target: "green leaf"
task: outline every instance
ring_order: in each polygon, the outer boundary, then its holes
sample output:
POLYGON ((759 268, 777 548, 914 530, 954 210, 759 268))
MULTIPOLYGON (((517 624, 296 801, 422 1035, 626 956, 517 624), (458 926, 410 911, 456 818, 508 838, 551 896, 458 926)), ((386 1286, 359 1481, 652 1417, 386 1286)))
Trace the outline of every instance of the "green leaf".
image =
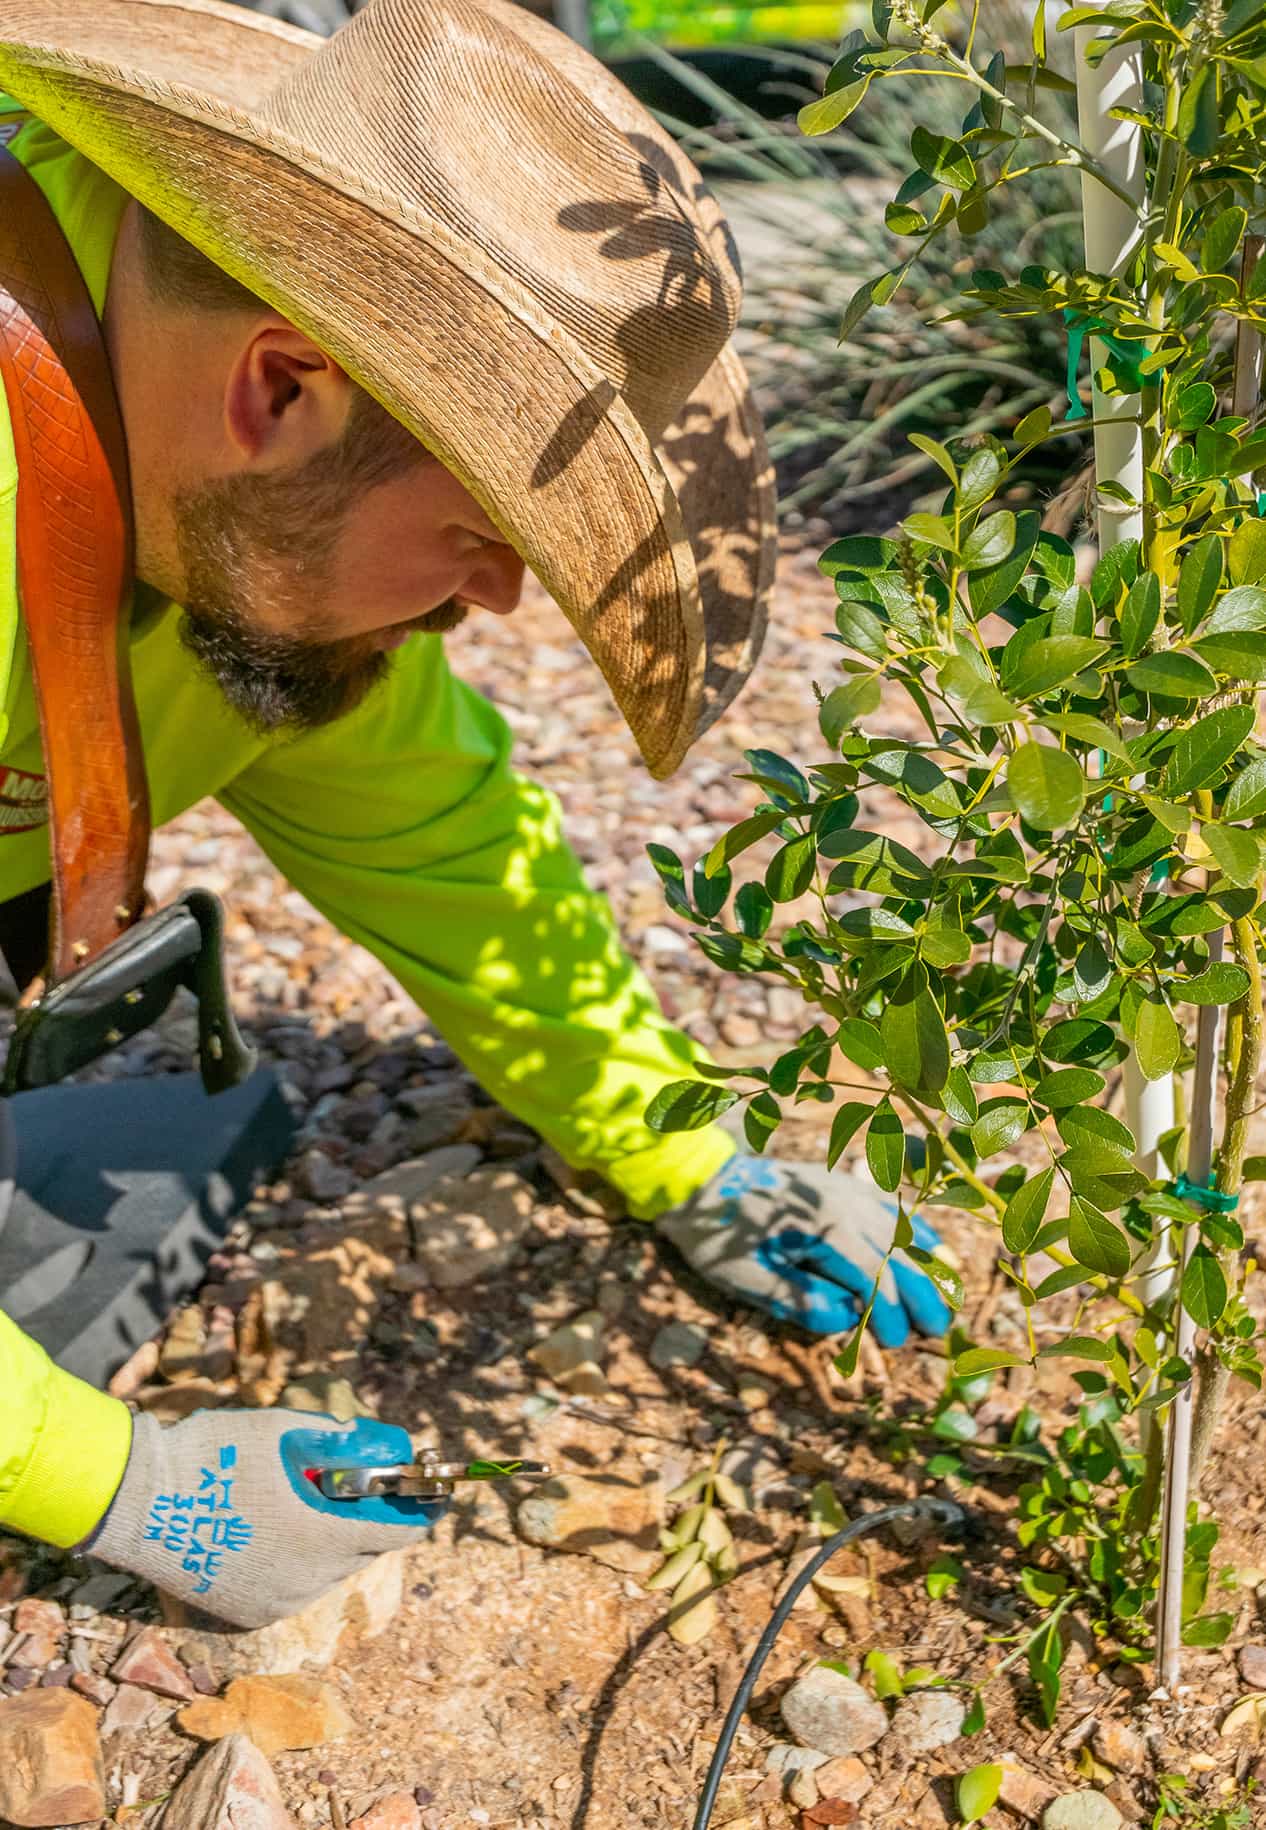
POLYGON ((1178 115, 1178 133, 1190 154, 1196 158, 1206 158, 1216 150, 1220 128, 1217 75, 1216 67, 1211 61, 1200 66, 1183 92, 1178 115))
POLYGON ((1205 634, 1219 634, 1232 631, 1266 631, 1266 591, 1257 585, 1240 584, 1228 591, 1217 603, 1205 629, 1205 634))
POLYGON ((955 1797, 958 1814, 963 1825, 971 1825, 987 1815, 999 1798, 1004 1776, 1004 1769, 1000 1764, 986 1763, 975 1767, 957 1778, 955 1797))
POLYGON ((1141 575, 1130 588, 1120 614, 1121 639, 1124 652, 1130 659, 1138 656, 1150 641, 1160 618, 1161 604, 1160 581, 1154 573, 1148 572, 1141 575))
POLYGON ((812 883, 816 864, 817 843, 815 837, 810 834, 795 839, 783 846, 771 861, 765 873, 765 888, 775 903, 791 902, 803 895, 812 883))
POLYGON ((1111 959, 1098 936, 1091 936, 1079 950, 1074 963, 1074 987, 1080 1002, 1091 1002, 1105 991, 1113 976, 1113 967, 1111 959))
POLYGON ((1172 993, 1176 1000, 1196 1005, 1222 1005, 1234 1002, 1245 994, 1251 982, 1249 975, 1245 969, 1231 962, 1216 962, 1188 980, 1175 979, 1171 981, 1172 993))
POLYGON ((1049 1072, 1033 1087, 1033 1098, 1054 1110, 1083 1104, 1098 1097, 1106 1085, 1105 1077, 1093 1069, 1081 1067, 1068 1067, 1049 1072))
POLYGON ((1181 1295, 1183 1307, 1200 1328, 1213 1328, 1225 1310, 1229 1293, 1226 1279, 1216 1256, 1203 1244, 1197 1244, 1182 1278, 1181 1295))
POLYGON ((1266 645, 1259 634, 1251 631, 1230 631, 1202 636, 1192 642, 1193 649, 1200 659, 1217 673, 1235 681, 1260 681, 1266 678, 1266 645))
POLYGON ((1125 671, 1127 679, 1140 691, 1185 700, 1198 699, 1216 692, 1216 680, 1205 664, 1195 656, 1184 652, 1167 651, 1134 661, 1125 671))
POLYGON ((710 876, 703 865, 696 865, 692 875, 692 888, 696 905, 700 913, 709 919, 717 917, 729 896, 732 882, 731 872, 726 867, 710 876))
POLYGON ((986 1713, 983 1697, 980 1692, 975 1692, 971 1704, 964 1719, 960 1733, 961 1738, 970 1738, 982 1732, 986 1725, 986 1713))
POLYGON ((1127 1236, 1112 1220, 1080 1196, 1074 1195, 1070 1202, 1068 1237, 1069 1248, 1076 1261, 1091 1271, 1100 1272, 1114 1278, 1124 1277, 1129 1271, 1131 1256, 1127 1236))
POLYGON ((705 862, 705 872, 714 876, 734 857, 777 828, 787 816, 784 811, 770 808, 761 811, 740 822, 722 837, 711 850, 705 862))
POLYGON ((1028 1599, 1040 1608, 1051 1608, 1067 1590, 1069 1580, 1063 1574, 1026 1565, 1020 1572, 1020 1587, 1028 1599))
POLYGON ((1002 1349, 972 1348, 957 1356, 954 1362, 955 1375, 968 1378, 998 1370, 1029 1363, 1024 1356, 1002 1349))
POLYGON ((828 887, 833 894, 846 889, 859 889, 882 895, 894 895, 917 899, 929 895, 933 882, 929 869, 909 848, 878 834, 848 828, 822 835, 817 848, 824 858, 840 861, 832 873, 828 887))
POLYGON ((1107 644, 1094 638, 1072 635, 1055 635, 1024 644, 1009 643, 1002 657, 1002 686, 1013 699, 1024 700, 1038 697, 1082 673, 1106 652, 1107 644))
POLYGON ((834 131, 853 113, 864 97, 872 79, 872 74, 868 73, 858 80, 820 98, 800 109, 797 119, 801 132, 809 138, 834 131))
POLYGON ((1092 1336, 1072 1335, 1039 1348, 1038 1358, 1073 1357, 1106 1364, 1115 1358, 1117 1350, 1113 1344, 1092 1336))
POLYGON ((1172 797, 1188 794, 1215 781, 1225 766, 1239 750, 1255 725, 1255 710, 1249 706, 1230 706, 1208 713, 1179 734, 1161 777, 1162 793, 1172 797))
POLYGON ((1151 993, 1139 1004, 1133 1038, 1139 1066, 1147 1080, 1159 1080, 1172 1070, 1179 1058, 1182 1046, 1182 1033, 1167 1002, 1158 993, 1151 993))
POLYGON ((1266 757, 1257 757, 1235 776, 1228 791, 1224 811, 1228 820, 1240 820, 1252 818, 1266 810, 1266 757))
POLYGON ((826 1160, 828 1169, 833 1169, 854 1135, 871 1116, 872 1108, 869 1104, 859 1101, 844 1102, 837 1110, 832 1122, 826 1160))
POLYGON ((1016 426, 1014 436, 1017 442, 1023 446, 1040 442, 1050 435, 1053 421, 1050 408, 1044 404, 1035 408, 1022 418, 1016 426))
POLYGON ((961 1581, 965 1573, 963 1565, 951 1556, 944 1554, 934 1560, 925 1575, 925 1585, 929 1597, 934 1600, 942 1599, 961 1581))
POLYGON ((876 1650, 869 1652, 864 1662, 866 1671, 871 1675, 876 1697, 883 1701, 904 1695, 904 1686, 899 1667, 889 1654, 876 1650))
POLYGON ((735 897, 734 910, 740 931, 749 938, 760 939, 766 934, 772 920, 773 906, 771 899, 762 886, 754 882, 747 882, 741 886, 735 897))
POLYGON ((953 523, 947 517, 924 513, 912 513, 899 524, 912 540, 953 553, 956 545, 953 523))
POLYGON ((853 599, 839 603, 835 613, 836 628, 846 645, 873 660, 881 662, 886 659, 888 651, 885 627, 879 616, 865 604, 853 599))
POLYGON ((1247 211, 1239 206, 1232 206, 1220 212, 1204 235, 1201 250, 1201 265, 1207 273, 1216 274, 1225 270, 1240 244, 1247 225, 1247 211))
POLYGON ((1183 629, 1190 634, 1211 608, 1221 582, 1222 572, 1222 543, 1217 535, 1209 534, 1197 541, 1183 559, 1179 573, 1177 603, 1183 629))
POLYGON ((848 1060, 868 1074, 884 1065, 884 1049, 878 1028, 873 1022, 863 1018, 847 1018, 841 1023, 836 1039, 836 1045, 848 1060))
POLYGON ((744 1131, 747 1142, 757 1154, 761 1153, 781 1121, 782 1114, 777 1102, 769 1092, 761 1092, 751 1099, 744 1113, 744 1131))
POLYGON ((1208 382, 1197 381, 1182 388, 1177 396, 1173 423, 1179 430, 1194 430, 1208 422, 1215 408, 1217 397, 1214 389, 1208 382))
POLYGON ((1257 516, 1248 516, 1239 523, 1231 537, 1227 553, 1230 576, 1234 585, 1255 585, 1266 576, 1266 521, 1257 516))
POLYGON ((825 742, 833 749, 838 750, 843 740, 859 720, 877 710, 882 701, 882 687, 878 678, 870 674, 862 674, 831 690, 819 707, 819 725, 825 742))
POLYGON ((933 460, 946 476, 951 485, 957 484, 959 475, 957 466, 946 447, 937 440, 925 434, 916 432, 909 435, 909 442, 933 460))
POLYGON ((1239 827, 1206 823, 1201 829, 1201 835, 1223 874, 1232 884, 1244 886, 1255 884, 1262 867, 1261 853, 1255 835, 1239 827))
POLYGON ((1007 769, 1007 782, 1014 803, 1031 826, 1043 831, 1055 831, 1072 824, 1081 814, 1086 799, 1086 780, 1080 765, 1074 757, 1047 744, 1028 742, 1019 746, 1010 758, 1007 769))
POLYGON ((1004 562, 1011 554, 1016 538, 1016 516, 1010 511, 1003 510, 991 515, 976 527, 965 542, 962 551, 963 564, 969 572, 981 571, 1004 562))
POLYGON ((1014 1144, 1029 1125, 1032 1115, 1028 1103, 1015 1099, 1003 1099, 987 1105, 971 1128, 972 1139, 979 1156, 986 1157, 1014 1144))
POLYGON ((1051 1167, 1024 1182, 1011 1197, 1004 1214, 1002 1224, 1003 1243, 1009 1251, 1021 1256, 1029 1250, 1040 1229, 1053 1187, 1056 1170, 1051 1167))
POLYGON ((961 142, 935 133, 920 125, 915 128, 910 141, 911 152, 919 169, 938 181, 959 190, 968 190, 976 182, 976 169, 971 155, 961 142))
POLYGON ((895 1082, 915 1092, 940 1091, 949 1076, 950 1045, 943 1015, 928 987, 927 972, 917 961, 903 978, 884 1010, 879 1024, 888 1070, 895 1082))
POLYGON ((739 1097, 738 1093, 724 1086, 705 1081, 681 1080, 663 1087, 651 1101, 646 1114, 646 1122, 650 1129, 660 1133, 687 1131, 701 1129, 735 1104, 739 1097))
POLYGON ((900 1119, 886 1098, 875 1109, 866 1137, 866 1159, 871 1174, 878 1187, 891 1194, 899 1188, 905 1161, 905 1139, 900 1119))

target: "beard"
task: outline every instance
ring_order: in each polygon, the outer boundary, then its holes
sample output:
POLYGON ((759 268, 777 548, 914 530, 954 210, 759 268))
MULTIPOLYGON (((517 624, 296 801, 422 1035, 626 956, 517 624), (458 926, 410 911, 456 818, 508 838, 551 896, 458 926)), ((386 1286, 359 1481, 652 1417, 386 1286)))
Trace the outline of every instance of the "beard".
MULTIPOLYGON (((180 638, 240 716, 260 734, 301 733, 325 726, 353 711, 386 676, 392 657, 379 646, 383 631, 332 640, 322 635, 311 605, 320 603, 331 578, 339 534, 354 495, 337 452, 321 453, 288 475, 234 477, 177 493, 171 503, 184 585, 180 638), (283 634, 263 627, 257 617, 264 606, 273 615, 286 608, 293 628, 283 634)), ((465 620, 467 608, 451 598, 392 632, 448 633, 465 620)))

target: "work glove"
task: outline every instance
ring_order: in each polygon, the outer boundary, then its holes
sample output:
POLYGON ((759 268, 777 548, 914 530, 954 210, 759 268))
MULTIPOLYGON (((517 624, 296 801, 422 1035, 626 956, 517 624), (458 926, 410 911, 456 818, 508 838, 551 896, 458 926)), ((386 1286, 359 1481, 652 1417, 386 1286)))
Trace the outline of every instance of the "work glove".
MULTIPOLYGON (((898 1219, 898 1207, 867 1182, 817 1166, 737 1154, 684 1206, 659 1219, 658 1227, 706 1280, 779 1320, 795 1322, 815 1333, 828 1334, 849 1330, 858 1322, 877 1285, 870 1325, 880 1346, 899 1347, 907 1341, 912 1327, 931 1337, 947 1332, 952 1315, 931 1280, 899 1252, 883 1267, 898 1219)), ((940 1242, 931 1228, 917 1218, 913 1222, 914 1244, 929 1251, 940 1242)))
POLYGON ((307 1472, 313 1468, 387 1466, 413 1462, 414 1453, 406 1431, 362 1417, 344 1425, 311 1413, 276 1410, 221 1409, 198 1412, 167 1428, 148 1415, 136 1415, 129 1461, 113 1502, 93 1535, 78 1547, 118 1568, 137 1574, 170 1594, 238 1627, 257 1627, 298 1612, 378 1555, 416 1542, 445 1511, 447 1503, 387 1496, 340 1502, 324 1497, 307 1472))

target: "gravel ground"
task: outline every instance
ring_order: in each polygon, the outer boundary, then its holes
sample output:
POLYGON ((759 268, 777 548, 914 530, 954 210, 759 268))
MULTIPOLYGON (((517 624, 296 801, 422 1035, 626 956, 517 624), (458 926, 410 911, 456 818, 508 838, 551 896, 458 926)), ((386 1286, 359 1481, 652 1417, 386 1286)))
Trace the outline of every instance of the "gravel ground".
MULTIPOLYGON (((507 1491, 464 1498, 406 1568, 402 1602, 378 1596, 384 1631, 358 1638, 355 1620, 316 1672, 350 1719, 331 1739, 271 1755, 286 1806, 301 1825, 417 1830, 484 1825, 606 1830, 688 1823, 725 1707, 774 1596, 805 1547, 810 1490, 826 1478, 851 1512, 928 1490, 921 1460, 897 1456, 883 1418, 931 1405, 945 1381, 943 1349, 869 1355, 847 1386, 830 1366, 831 1349, 724 1306, 661 1255, 647 1230, 610 1221, 592 1191, 564 1191, 540 1142, 484 1096, 374 959, 336 936, 219 808, 204 804, 156 837, 152 889, 160 902, 194 880, 225 895, 237 999, 304 1125, 294 1156, 279 1181, 260 1190, 190 1306, 129 1366, 115 1388, 165 1419, 220 1402, 353 1405, 458 1450, 498 1449, 546 1458, 572 1483, 570 1523, 543 1530, 507 1491), (721 1594, 717 1627, 693 1648, 666 1637, 664 1599, 644 1588, 667 1490, 724 1444, 753 1501, 735 1523, 740 1574, 721 1594), (534 1351, 583 1314, 593 1363, 573 1379, 534 1351), (407 1162, 412 1183, 378 1181, 407 1162)), ((975 1741, 915 1752, 906 1731, 885 1733, 815 1806, 816 1781, 780 1774, 780 1696, 818 1658, 855 1659, 873 1647, 973 1684, 1004 1657, 993 1641, 1017 1615, 1010 1484, 972 1488, 966 1578, 952 1596, 931 1602, 923 1582, 938 1542, 884 1537, 832 1567, 853 1580, 794 1613, 742 1727, 715 1823, 740 1830, 854 1821, 937 1830, 951 1822, 953 1775, 1005 1755, 1022 1775, 987 1822, 1016 1826, 1054 1794, 1096 1786, 1139 1822, 1159 1772, 1185 1771, 1215 1794, 1252 1774, 1254 1744, 1218 1735, 1228 1707, 1247 1686, 1234 1665, 1265 1639, 1266 1529, 1257 1463, 1266 1408, 1251 1394, 1235 1398, 1210 1487, 1222 1496, 1228 1562, 1246 1573, 1229 1650, 1193 1656, 1180 1708, 1149 1700, 1144 1680, 1075 1639, 1057 1728, 1040 1727, 1019 1671, 990 1686, 988 1729, 975 1741)), ((671 783, 650 784, 599 680, 560 614, 536 594, 512 621, 479 618, 450 640, 456 668, 496 699, 516 730, 521 766, 558 790, 571 837, 674 1018, 725 1058, 770 1059, 803 1024, 797 996, 707 969, 664 907, 644 846, 659 839, 693 859, 753 803, 750 786, 732 780, 742 747, 757 743, 802 756, 813 747, 812 675, 828 673, 830 597, 809 553, 787 555, 769 647, 756 681, 671 783)), ((71 1686, 100 1708, 110 1822, 157 1830, 168 1793, 201 1754, 179 1700, 118 1679, 118 1649, 160 1614, 144 1585, 83 1589, 92 1567, 0 1538, 0 1757, 7 1699, 71 1686), (18 1614, 26 1597, 53 1602, 57 1615, 18 1614)), ((978 1339, 1006 1341, 1017 1319, 994 1257, 964 1216, 945 1227, 969 1289, 965 1323, 978 1339)), ((173 1620, 161 1641, 184 1658, 191 1692, 221 1692, 251 1650, 173 1620)), ((1026 1400, 1054 1424, 1071 1412, 1072 1387, 1019 1368, 998 1383, 982 1427, 1001 1432, 1026 1400)), ((96 1071, 136 1074, 187 1067, 192 1019, 182 1009, 96 1071)), ((791 1127, 787 1148, 813 1154, 830 1113, 791 1127)), ((284 1660, 274 1640, 252 1668, 274 1676, 284 1660)), ((173 1804, 167 1830, 196 1830, 173 1804)))

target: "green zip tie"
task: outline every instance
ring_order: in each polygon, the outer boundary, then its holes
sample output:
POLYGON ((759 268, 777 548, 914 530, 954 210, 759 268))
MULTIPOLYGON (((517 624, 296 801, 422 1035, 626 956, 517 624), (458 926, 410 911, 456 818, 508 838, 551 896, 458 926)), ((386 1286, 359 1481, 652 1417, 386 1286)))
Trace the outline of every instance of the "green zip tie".
POLYGON ((1063 314, 1068 339, 1067 392, 1069 402, 1068 421, 1089 417, 1089 412, 1081 399, 1078 386, 1078 376, 1085 339, 1088 334, 1097 335, 1107 348, 1110 358, 1109 366, 1129 383, 1132 390, 1140 391, 1146 383, 1139 371, 1146 352, 1139 354, 1138 344, 1119 338, 1100 320, 1092 318, 1071 308, 1065 308, 1063 314))
POLYGON ((1258 517, 1266 516, 1266 490, 1258 491, 1256 510, 1258 517))
POLYGON ((1190 1181, 1186 1174, 1180 1174, 1172 1184, 1173 1191, 1179 1198, 1189 1200, 1207 1213, 1229 1214, 1235 1211, 1239 1203, 1239 1195, 1226 1193, 1215 1188, 1212 1176, 1208 1186, 1201 1186, 1190 1181))

